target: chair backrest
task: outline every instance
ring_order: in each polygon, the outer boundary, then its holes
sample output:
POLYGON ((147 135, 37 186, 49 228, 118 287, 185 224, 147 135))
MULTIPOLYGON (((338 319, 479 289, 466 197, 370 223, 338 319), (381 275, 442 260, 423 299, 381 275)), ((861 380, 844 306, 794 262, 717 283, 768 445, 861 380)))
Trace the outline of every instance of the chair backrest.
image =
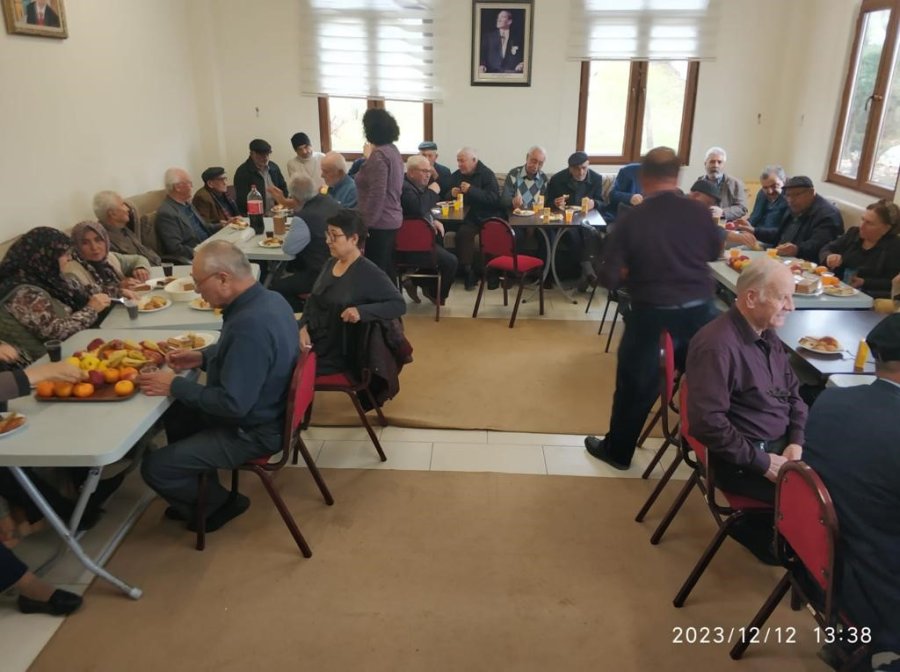
POLYGON ((679 393, 680 423, 680 430, 684 441, 684 445, 694 452, 698 460, 705 468, 707 464, 707 454, 706 447, 690 434, 690 427, 688 417, 688 385, 685 375, 680 380, 679 393))
POLYGON ((482 223, 480 234, 480 243, 482 254, 489 257, 512 256, 515 270, 516 266, 515 243, 515 233, 510 225, 505 221, 499 218, 489 218, 482 223))
POLYGON ((809 577, 814 580, 824 595, 824 616, 826 622, 830 622, 833 606, 832 602, 837 574, 836 567, 839 530, 837 516, 828 490, 816 472, 806 464, 800 461, 787 462, 781 469, 777 483, 775 506, 776 510, 775 518, 780 548, 784 548, 780 542, 785 542, 807 571, 809 577))
POLYGON ((140 221, 140 231, 139 238, 143 244, 152 249, 160 255, 162 248, 157 233, 155 225, 156 211, 152 212, 141 216, 140 221))
POLYGON ((293 373, 286 410, 286 425, 285 430, 286 440, 290 442, 290 435, 297 430, 313 400, 314 394, 316 371, 316 355, 312 350, 301 353, 293 373))
POLYGON ((395 241, 395 251, 400 252, 433 252, 435 245, 435 236, 434 231, 430 224, 424 219, 404 219, 398 232, 395 241))

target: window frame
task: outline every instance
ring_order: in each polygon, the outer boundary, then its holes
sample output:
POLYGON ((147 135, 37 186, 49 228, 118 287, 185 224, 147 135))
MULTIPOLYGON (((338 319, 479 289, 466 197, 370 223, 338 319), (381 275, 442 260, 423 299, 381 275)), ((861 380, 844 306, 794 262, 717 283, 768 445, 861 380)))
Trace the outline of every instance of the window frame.
MULTIPOLYGON (((329 96, 318 96, 318 111, 321 151, 325 153, 332 151, 329 96)), ((423 102, 423 141, 433 141, 433 104, 429 102, 423 102)), ((385 109, 385 100, 368 98, 367 103, 367 109, 385 109)), ((341 152, 346 159, 355 160, 363 157, 362 152, 341 152)), ((411 154, 406 153, 400 153, 405 161, 411 154)))
MULTIPOLYGON (((650 60, 635 60, 630 62, 629 89, 626 106, 626 124, 623 130, 624 138, 622 155, 589 155, 590 164, 622 165, 639 161, 643 130, 643 119, 646 95, 646 85, 650 60)), ((699 75, 699 60, 687 59, 688 63, 682 114, 682 122, 677 153, 684 166, 689 163, 699 75)), ((591 61, 582 61, 581 65, 578 108, 577 115, 576 146, 577 151, 585 151, 587 116, 591 61)))
MULTIPOLYGON (((862 193, 880 198, 892 199, 897 188, 889 189, 870 181, 881 122, 883 118, 891 72, 898 49, 898 23, 900 19, 900 0, 862 0, 855 27, 855 33, 840 103, 839 114, 835 128, 827 171, 826 181, 862 193), (868 114, 856 178, 851 178, 838 172, 842 144, 850 103, 850 94, 857 76, 865 16, 869 13, 886 9, 891 10, 885 41, 874 83, 874 89, 868 99, 871 103, 868 114)), ((900 77, 900 67, 894 76, 900 77)))

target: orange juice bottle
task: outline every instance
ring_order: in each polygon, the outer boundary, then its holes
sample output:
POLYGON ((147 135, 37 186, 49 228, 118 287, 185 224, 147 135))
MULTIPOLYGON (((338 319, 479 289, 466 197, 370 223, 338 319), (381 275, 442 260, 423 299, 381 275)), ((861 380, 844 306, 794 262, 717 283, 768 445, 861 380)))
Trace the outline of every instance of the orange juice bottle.
POLYGON ((854 369, 859 370, 863 370, 867 361, 869 353, 869 348, 867 343, 864 339, 860 340, 854 364, 854 369))

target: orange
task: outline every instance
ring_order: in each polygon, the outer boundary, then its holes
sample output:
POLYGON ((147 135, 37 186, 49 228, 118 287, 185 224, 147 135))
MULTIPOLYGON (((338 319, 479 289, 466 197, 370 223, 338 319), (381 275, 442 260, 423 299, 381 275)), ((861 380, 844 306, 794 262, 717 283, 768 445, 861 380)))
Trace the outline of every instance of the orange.
POLYGON ((81 382, 83 383, 78 383, 74 386, 73 391, 74 396, 80 398, 85 398, 93 395, 94 391, 94 387, 91 383, 81 382))
POLYGON ((822 278, 823 285, 828 286, 837 286, 841 283, 838 278, 833 276, 828 276, 822 278))
POLYGON ((107 384, 112 384, 118 382, 120 379, 120 371, 114 368, 110 369, 109 368, 103 371, 104 379, 107 384))
POLYGON ((54 384, 54 392, 56 397, 66 398, 71 396, 73 392, 73 385, 70 383, 62 381, 56 381, 54 384))
POLYGON ((130 381, 136 379, 139 374, 138 370, 133 367, 122 367, 120 370, 120 380, 130 381))
POLYGON ((828 271, 827 267, 823 266, 817 266, 814 270, 815 273, 820 275, 824 273, 829 272, 828 271))
POLYGON ((36 386, 36 390, 37 396, 44 398, 49 398, 54 396, 54 388, 55 386, 53 381, 48 380, 39 382, 36 386))
POLYGON ((134 390, 134 383, 129 380, 121 380, 115 384, 115 393, 119 396, 127 396, 131 394, 134 390))

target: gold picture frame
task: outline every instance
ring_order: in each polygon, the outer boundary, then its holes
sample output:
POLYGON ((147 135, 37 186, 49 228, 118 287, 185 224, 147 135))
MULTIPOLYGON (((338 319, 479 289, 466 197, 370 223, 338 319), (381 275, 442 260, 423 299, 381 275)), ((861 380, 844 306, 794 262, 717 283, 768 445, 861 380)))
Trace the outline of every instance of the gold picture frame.
POLYGON ((7 33, 30 36, 63 39, 68 38, 64 0, 1 0, 7 33))

